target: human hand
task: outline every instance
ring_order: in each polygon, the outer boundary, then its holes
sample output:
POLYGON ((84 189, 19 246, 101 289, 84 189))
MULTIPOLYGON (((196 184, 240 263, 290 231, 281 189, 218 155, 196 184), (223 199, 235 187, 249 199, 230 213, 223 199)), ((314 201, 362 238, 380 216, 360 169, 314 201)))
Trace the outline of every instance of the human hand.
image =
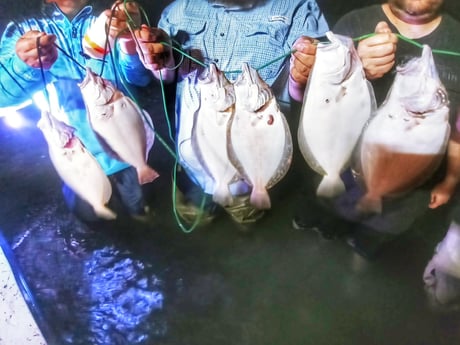
POLYGON ((109 34, 111 38, 131 38, 130 32, 135 29, 139 27, 141 23, 141 17, 139 8, 138 4, 134 1, 127 1, 126 3, 122 0, 117 0, 110 9, 105 10, 104 13, 107 17, 107 26, 109 29, 109 34))
POLYGON ((305 88, 309 75, 314 63, 316 54, 317 47, 316 43, 317 41, 309 37, 303 36, 294 41, 293 49, 296 51, 291 55, 290 62, 289 92, 289 94, 295 101, 301 102, 304 94, 305 88))
POLYGON ((307 82, 309 75, 314 63, 316 54, 317 46, 317 41, 311 38, 306 36, 302 36, 295 41, 293 48, 296 51, 291 55, 290 64, 290 75, 293 81, 300 84, 305 86, 307 82))
POLYGON ((28 65, 34 68, 40 68, 49 69, 57 59, 58 55, 57 47, 53 44, 56 40, 56 36, 51 34, 50 35, 36 30, 32 30, 27 32, 21 37, 18 40, 16 44, 15 49, 17 56, 28 65))
POLYGON ((136 53, 136 46, 132 36, 132 31, 140 26, 141 18, 139 7, 137 3, 133 1, 124 2, 123 0, 117 0, 112 6, 112 8, 104 11, 103 13, 106 17, 106 26, 109 28, 108 33, 111 39, 117 39, 121 49, 124 52, 131 55, 136 53))
POLYGON ((436 208, 442 205, 447 203, 450 199, 454 192, 455 188, 451 186, 451 184, 445 181, 442 181, 433 188, 431 192, 431 196, 430 201, 428 207, 432 209, 436 208))
POLYGON ((367 79, 371 80, 376 79, 381 77, 389 71, 395 63, 395 55, 398 38, 391 30, 386 22, 379 22, 375 29, 375 35, 360 41, 357 48, 358 54, 362 62, 367 79))
POLYGON ((142 25, 139 29, 133 31, 136 42, 137 51, 141 60, 146 68, 153 71, 157 71, 168 66, 170 67, 174 65, 174 62, 171 45, 171 40, 166 32, 159 28, 151 28, 146 25, 142 25), (162 43, 160 43, 165 41, 166 45, 162 43))

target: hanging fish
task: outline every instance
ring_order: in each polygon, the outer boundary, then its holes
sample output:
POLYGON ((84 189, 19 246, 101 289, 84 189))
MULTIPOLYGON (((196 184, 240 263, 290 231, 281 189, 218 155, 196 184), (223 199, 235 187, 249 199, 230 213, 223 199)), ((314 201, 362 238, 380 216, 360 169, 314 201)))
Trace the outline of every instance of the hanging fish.
POLYGON ((305 92, 298 130, 298 137, 299 147, 304 158, 311 168, 324 177, 317 188, 317 195, 324 197, 333 197, 345 192, 345 187, 340 175, 343 171, 349 167, 353 152, 358 142, 364 126, 369 119, 376 106, 375 98, 372 86, 365 77, 362 65, 351 38, 326 32, 329 42, 318 42, 315 61, 305 92))
POLYGON ((443 239, 437 246, 434 255, 427 265, 424 271, 423 278, 425 285, 425 289, 431 302, 435 307, 440 306, 454 306, 458 307, 460 304, 460 225, 453 221, 449 227, 447 233, 443 239))
POLYGON ((241 74, 234 83, 234 88, 236 97, 235 112, 228 125, 228 156, 240 174, 252 187, 250 201, 253 206, 259 209, 270 209, 271 203, 268 190, 283 178, 289 169, 292 159, 293 150, 291 133, 284 115, 280 110, 277 102, 268 84, 263 80, 255 69, 244 63, 241 74))
POLYGON ((86 77, 79 86, 86 104, 91 125, 93 129, 98 135, 105 145, 109 147, 121 160, 133 166, 137 169, 139 183, 143 184, 151 182, 156 179, 159 175, 156 171, 147 164, 147 159, 149 150, 152 143, 149 144, 148 137, 153 138, 153 131, 150 126, 145 124, 144 117, 150 118, 134 103, 132 99, 126 96, 109 81, 104 79, 97 75, 87 68, 86 77))
POLYGON ((402 66, 397 67, 395 79, 389 92, 384 102, 379 108, 363 134, 360 155, 362 173, 367 191, 357 205, 357 209, 362 212, 382 212, 382 196, 397 196, 405 193, 424 183, 437 169, 445 153, 450 132, 449 117, 449 104, 446 91, 439 78, 430 47, 425 45, 421 56, 412 59, 402 66))
POLYGON ((197 85, 200 95, 200 106, 195 117, 194 125, 192 129, 192 146, 195 153, 204 170, 214 180, 213 193, 213 200, 217 203, 223 206, 230 206, 233 202, 232 194, 229 189, 229 184, 234 181, 237 175, 237 171, 230 161, 227 155, 227 126, 230 119, 234 115, 235 101, 235 97, 233 85, 228 80, 222 72, 213 64, 210 64, 207 75, 203 78, 198 79, 197 85))
POLYGON ((116 218, 116 214, 106 206, 112 194, 112 189, 110 181, 96 160, 89 151, 87 151, 78 138, 73 133, 75 129, 58 120, 46 111, 42 111, 41 117, 37 125, 43 133, 48 145, 50 158, 58 174, 64 182, 68 186, 81 198, 89 203, 93 208, 96 214, 102 218, 111 220, 116 218))

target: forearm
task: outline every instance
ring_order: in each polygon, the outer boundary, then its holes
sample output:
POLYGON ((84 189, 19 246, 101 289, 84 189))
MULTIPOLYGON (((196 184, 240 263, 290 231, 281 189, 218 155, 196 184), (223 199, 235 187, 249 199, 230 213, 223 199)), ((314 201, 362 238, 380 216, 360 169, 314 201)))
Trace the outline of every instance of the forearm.
POLYGON ((460 181, 460 134, 456 132, 449 141, 447 151, 447 165, 446 174, 443 183, 450 188, 448 189, 454 190, 458 185, 460 181))
POLYGON ((32 94, 42 88, 43 84, 40 70, 32 68, 26 64, 15 55, 8 58, 3 58, 0 62, 0 107, 14 106, 20 104, 31 97, 32 94))
POLYGON ((146 86, 152 79, 151 73, 146 69, 140 60, 137 54, 131 55, 119 51, 118 58, 118 62, 120 67, 120 71, 128 83, 139 86, 146 86))

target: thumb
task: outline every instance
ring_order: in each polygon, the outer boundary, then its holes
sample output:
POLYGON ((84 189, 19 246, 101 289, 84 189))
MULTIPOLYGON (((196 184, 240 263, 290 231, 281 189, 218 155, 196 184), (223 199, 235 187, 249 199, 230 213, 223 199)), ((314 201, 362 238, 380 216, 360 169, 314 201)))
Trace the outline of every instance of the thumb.
POLYGON ((375 29, 375 33, 391 33, 391 30, 389 26, 385 21, 382 21, 377 24, 375 29))
POLYGON ((428 207, 432 209, 435 208, 436 203, 437 199, 435 194, 433 193, 431 193, 431 195, 428 207))

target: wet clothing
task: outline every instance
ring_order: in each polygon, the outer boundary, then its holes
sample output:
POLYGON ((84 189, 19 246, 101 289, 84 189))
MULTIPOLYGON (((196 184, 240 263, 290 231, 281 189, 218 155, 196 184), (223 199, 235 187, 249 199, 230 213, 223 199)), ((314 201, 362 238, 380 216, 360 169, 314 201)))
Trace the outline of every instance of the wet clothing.
MULTIPOLYGON (((359 226, 382 233, 396 235, 408 230, 415 220, 427 211, 432 187, 444 178, 445 166, 441 166, 437 173, 426 184, 403 196, 391 198, 383 197, 383 210, 381 214, 361 215, 355 210, 356 203, 364 193, 364 187, 354 179, 350 170, 342 175, 346 185, 346 192, 333 200, 321 200, 328 208, 332 208, 341 218, 354 222, 359 226)), ((375 5, 350 12, 338 21, 333 30, 336 34, 342 34, 354 38, 374 32, 376 24, 381 21, 386 21, 393 32, 398 32, 386 17, 380 5, 375 5)), ((450 103, 452 125, 455 124, 455 113, 460 103, 460 69, 459 58, 447 55, 433 54, 440 77, 448 92, 450 103)), ((458 34, 460 27, 460 23, 448 15, 444 15, 440 26, 428 36, 415 40, 421 44, 428 44, 433 49, 447 50, 456 52, 460 52, 460 38, 458 34)), ((397 45, 395 66, 406 62, 413 57, 420 56, 421 48, 400 39, 397 45)), ((382 78, 372 82, 379 106, 385 98, 395 76, 395 67, 382 78)))
MULTIPOLYGON (((87 29, 97 18, 93 13, 93 6, 86 6, 70 21, 55 4, 44 4, 42 16, 9 23, 2 35, 0 49, 0 107, 18 105, 35 95, 42 94, 41 98, 44 104, 37 104, 40 108, 45 109, 49 100, 52 113, 57 118, 60 110, 64 110, 65 117, 60 119, 75 128, 75 133, 80 139, 86 148, 91 152, 107 175, 117 174, 131 166, 126 163, 116 159, 104 150, 91 127, 88 118, 85 105, 78 85, 86 75, 85 66, 89 67, 96 73, 102 73, 102 77, 113 82, 117 87, 123 90, 122 77, 129 83, 141 86, 147 85, 151 79, 151 74, 144 68, 137 55, 126 55, 117 48, 113 48, 116 54, 107 54, 105 61, 88 58, 83 52, 82 43, 83 37, 87 29), (44 72, 44 79, 40 69, 33 68, 24 63, 15 53, 15 46, 18 39, 29 30, 36 30, 56 35, 56 45, 65 52, 59 50, 57 59, 50 69, 44 72), (43 97, 43 87, 45 80, 48 84, 49 92, 49 99, 43 97), (113 56, 117 56, 117 62, 113 61, 113 56)), ((129 205, 128 209, 138 208, 140 199, 129 205)), ((140 191, 140 186, 137 181, 129 187, 140 191)))
MULTIPOLYGON (((215 63, 219 69, 225 72, 228 79, 233 82, 241 70, 243 61, 258 69, 261 76, 273 89, 280 103, 290 103, 287 82, 289 72, 287 64, 292 46, 296 39, 303 35, 314 37, 323 36, 328 29, 325 19, 316 2, 311 0, 267 1, 258 2, 253 8, 226 7, 218 2, 211 3, 207 0, 179 0, 171 3, 163 12, 158 26, 164 30, 179 44, 181 49, 205 64, 215 63)), ((192 147, 190 138, 193 124, 193 115, 199 106, 199 95, 195 85, 203 67, 185 56, 178 69, 176 113, 177 147, 180 163, 185 169, 189 177, 207 193, 212 193, 213 181, 201 167, 192 147)), ((231 185, 231 192, 236 195, 249 193, 249 187, 244 182, 231 185)), ((197 191, 196 188, 185 186, 178 188, 197 191)), ((176 62, 182 61, 182 57, 177 55, 176 62)))

